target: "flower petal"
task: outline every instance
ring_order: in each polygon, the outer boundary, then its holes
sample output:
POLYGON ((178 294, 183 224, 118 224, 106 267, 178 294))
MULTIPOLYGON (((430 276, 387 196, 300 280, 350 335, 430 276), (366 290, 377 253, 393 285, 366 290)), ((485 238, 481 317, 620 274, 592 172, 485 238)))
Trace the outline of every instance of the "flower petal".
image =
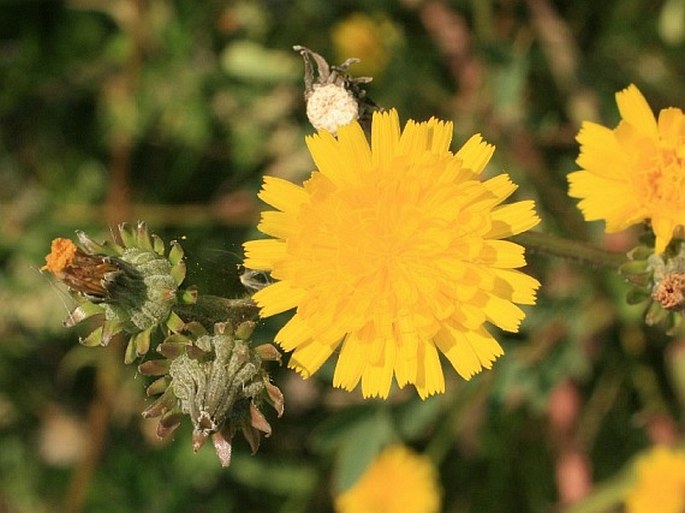
POLYGON ((299 228, 299 225, 296 217, 293 214, 274 211, 265 211, 261 213, 261 220, 257 228, 263 233, 281 239, 285 239, 292 235, 296 234, 299 228))
POLYGON ((524 248, 517 244, 509 241, 499 240, 485 240, 476 261, 478 263, 500 268, 517 268, 525 265, 524 248))
POLYGON ((305 292, 301 289, 294 288, 289 281, 279 281, 268 286, 258 291, 253 295, 253 299, 257 305, 261 308, 260 315, 263 317, 268 317, 295 308, 302 299, 305 292))
POLYGON ((342 344, 341 349, 335 369, 333 380, 333 386, 342 388, 351 392, 357 386, 361 378, 363 370, 366 364, 365 353, 365 346, 355 333, 352 333, 345 338, 342 344))
POLYGON ((297 313, 279 330, 274 339, 285 351, 291 351, 299 346, 304 344, 312 339, 312 333, 307 325, 297 313))
POLYGON ((314 374, 321 366, 332 354, 336 348, 337 344, 332 345, 324 344, 314 340, 311 340, 301 345, 292 353, 287 367, 294 369, 305 378, 307 378, 314 374))
POLYGON ((362 375, 362 394, 364 398, 377 397, 385 399, 389 393, 393 375, 396 351, 395 345, 391 339, 381 341, 382 357, 375 361, 367 363, 362 375))
POLYGON ((481 371, 482 367, 478 356, 471 344, 463 332, 456 330, 449 326, 444 326, 435 339, 436 345, 447 358, 459 375, 468 380, 476 374, 481 371))
POLYGON ((246 257, 243 264, 246 268, 256 270, 271 270, 275 263, 286 257, 286 245, 283 241, 268 239, 261 239, 259 240, 248 241, 243 244, 246 257))
POLYGON ((650 136, 656 136, 658 132, 656 120, 650 107, 643 95, 635 85, 631 84, 625 89, 616 94, 616 100, 621 117, 627 122, 637 129, 650 136))
POLYGON ((265 176, 263 182, 262 188, 258 195, 261 200, 275 208, 284 212, 297 213, 303 203, 309 201, 305 189, 281 178, 270 176, 265 176))
POLYGON ((484 236, 487 238, 498 239, 521 233, 530 229, 537 225, 541 221, 535 211, 535 205, 533 201, 522 201, 501 206, 493 210, 491 216, 492 225, 490 231, 484 236))
POLYGON ((464 167, 473 171, 477 176, 483 171, 494 153, 495 147, 485 142, 482 138, 480 134, 476 134, 469 139, 455 155, 456 158, 462 160, 464 167))
POLYGON ((391 164, 397 152, 400 136, 399 116, 395 109, 385 112, 374 112, 372 124, 371 145, 373 155, 372 159, 374 167, 388 168, 391 164))
POLYGON ((441 364, 436 346, 432 343, 422 343, 419 347, 419 361, 421 362, 416 379, 416 388, 422 400, 437 393, 444 393, 445 389, 445 383, 441 364))

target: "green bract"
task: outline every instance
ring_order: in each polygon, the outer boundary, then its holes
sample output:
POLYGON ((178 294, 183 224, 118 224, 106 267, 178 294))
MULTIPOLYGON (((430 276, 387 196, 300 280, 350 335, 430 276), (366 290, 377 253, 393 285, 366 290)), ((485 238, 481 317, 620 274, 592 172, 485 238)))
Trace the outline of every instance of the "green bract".
POLYGON ((160 395, 142 414, 146 417, 160 417, 157 433, 161 438, 176 430, 184 415, 189 415, 193 425, 193 450, 197 451, 211 435, 215 450, 223 466, 230 464, 232 438, 238 430, 242 431, 254 454, 258 448, 261 434, 270 435, 271 427, 259 408, 266 401, 281 415, 284 407, 283 397, 279 389, 271 383, 268 375, 262 366, 262 360, 280 360, 280 354, 272 345, 268 344, 253 348, 249 342, 254 326, 253 322, 247 320, 234 329, 230 323, 216 323, 211 335, 197 322, 188 323, 182 333, 172 334, 156 348, 165 358, 143 362, 138 369, 144 375, 161 376, 146 389, 149 396, 160 395))
MULTIPOLYGON (((194 290, 180 290, 186 271, 181 245, 172 241, 170 251, 166 254, 165 244, 158 236, 149 234, 145 223, 141 222, 134 226, 123 224, 119 225, 118 232, 121 243, 109 242, 97 243, 83 232, 77 232, 81 248, 87 256, 94 257, 109 265, 106 272, 99 276, 95 268, 92 278, 98 280, 105 292, 97 296, 82 293, 83 302, 74 310, 65 322, 66 326, 73 326, 89 319, 100 317, 102 321, 100 325, 80 342, 88 346, 107 345, 115 335, 122 334, 129 338, 124 360, 128 364, 149 351, 152 332, 160 326, 176 332, 184 323, 172 309, 178 303, 193 303, 197 298, 194 290)), ((79 269, 87 274, 89 269, 79 269)))

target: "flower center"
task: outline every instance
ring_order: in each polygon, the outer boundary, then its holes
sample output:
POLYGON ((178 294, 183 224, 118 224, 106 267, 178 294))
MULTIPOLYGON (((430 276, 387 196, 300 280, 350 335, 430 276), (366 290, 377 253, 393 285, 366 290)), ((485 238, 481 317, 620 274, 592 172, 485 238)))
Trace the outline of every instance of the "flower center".
POLYGON ((676 147, 664 147, 652 158, 650 163, 645 167, 647 170, 643 177, 643 182, 640 190, 645 196, 646 202, 661 204, 667 207, 681 209, 685 208, 685 158, 678 156, 676 147))
POLYGON ((428 241, 429 233, 434 236, 438 227, 430 209, 425 205, 426 185, 410 180, 402 181, 395 179, 386 181, 380 172, 378 180, 359 190, 351 191, 345 203, 350 217, 341 219, 341 224, 336 230, 341 236, 341 264, 352 263, 352 267, 347 266, 347 273, 366 279, 385 279, 390 284, 399 280, 406 280, 409 275, 419 270, 428 255, 428 241))
POLYGON ((431 262, 446 252, 456 235, 455 220, 461 210, 454 200, 460 196, 455 184, 436 181, 432 164, 408 165, 403 157, 398 157, 389 169, 370 169, 361 181, 346 187, 331 190, 321 187, 326 194, 313 194, 311 203, 301 214, 302 230, 288 241, 288 250, 294 264, 289 270, 288 277, 297 287, 310 291, 312 303, 332 297, 338 298, 337 312, 350 306, 358 314, 365 310, 365 318, 395 316, 401 311, 422 311, 428 308, 427 298, 442 286, 443 276, 431 262))
POLYGON ((637 168, 643 172, 637 176, 635 186, 639 197, 643 198, 643 205, 649 205, 649 211, 656 207, 677 216, 685 209, 685 153, 682 149, 685 142, 673 137, 665 137, 661 137, 658 141, 650 141, 639 145, 637 168))

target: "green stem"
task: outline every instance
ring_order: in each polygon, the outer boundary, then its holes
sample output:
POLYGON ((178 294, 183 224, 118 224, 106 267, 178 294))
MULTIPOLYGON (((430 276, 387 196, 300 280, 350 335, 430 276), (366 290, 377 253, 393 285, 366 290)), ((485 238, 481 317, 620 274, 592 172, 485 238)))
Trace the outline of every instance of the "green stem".
POLYGON ((596 487, 587 497, 580 501, 563 509, 561 513, 603 513, 607 511, 611 511, 624 501, 626 495, 633 483, 632 468, 629 466, 612 479, 596 487))
POLYGON ((616 270, 629 260, 625 253, 604 250, 580 241, 570 240, 539 232, 525 232, 512 237, 512 240, 524 246, 532 253, 542 253, 572 260, 595 267, 608 267, 616 270))
POLYGON ((202 324, 207 330, 211 331, 215 323, 220 322, 230 322, 233 327, 236 327, 244 321, 256 319, 258 312, 258 308, 249 298, 241 299, 231 299, 210 295, 206 295, 200 294, 196 302, 191 304, 179 304, 174 307, 174 311, 186 322, 194 321, 202 324))
POLYGON ((487 373, 470 382, 463 385, 463 388, 452 395, 451 404, 447 405, 448 412, 445 419, 432 437, 424 451, 424 455, 429 458, 435 467, 439 467, 443 461, 448 455, 450 450, 454 445, 455 431, 460 419, 469 408, 484 398, 490 390, 492 383, 491 374, 487 373))

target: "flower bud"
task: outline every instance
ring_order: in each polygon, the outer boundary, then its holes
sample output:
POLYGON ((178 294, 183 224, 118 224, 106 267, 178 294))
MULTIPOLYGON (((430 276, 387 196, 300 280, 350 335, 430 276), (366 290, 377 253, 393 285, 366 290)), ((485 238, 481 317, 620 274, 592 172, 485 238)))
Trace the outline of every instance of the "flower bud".
POLYGON ((155 328, 163 326, 173 330, 184 324, 172 310, 180 301, 194 301, 195 295, 178 289, 185 278, 185 264, 183 260, 183 250, 174 242, 167 256, 163 241, 154 235, 150 235, 145 224, 141 222, 134 226, 123 224, 117 228, 121 244, 113 242, 97 243, 82 232, 78 232, 80 246, 68 239, 60 238, 54 240, 43 270, 51 272, 79 297, 80 303, 65 322, 66 326, 73 326, 89 319, 100 319, 99 326, 81 341, 85 346, 107 345, 113 337, 122 334, 129 338, 124 360, 129 363, 147 353, 151 344, 151 334, 155 328))
POLYGON ((253 452, 257 451, 261 433, 270 436, 271 427, 259 408, 265 402, 273 406, 279 416, 283 413, 283 396, 279 389, 270 383, 268 375, 262 365, 261 350, 253 349, 247 339, 251 334, 252 328, 251 323, 244 322, 235 329, 228 323, 216 323, 213 334, 199 332, 198 325, 193 326, 195 333, 175 334, 169 336, 159 347, 159 352, 173 359, 150 360, 138 367, 142 374, 159 375, 159 370, 168 368, 168 378, 164 381, 157 380, 150 385, 147 392, 162 393, 161 397, 147 408, 144 416, 161 416, 159 433, 169 434, 172 430, 162 423, 170 412, 180 412, 190 417, 193 426, 192 447, 195 452, 211 437, 216 452, 222 464, 226 467, 230 462, 232 438, 237 431, 242 431, 253 452))

